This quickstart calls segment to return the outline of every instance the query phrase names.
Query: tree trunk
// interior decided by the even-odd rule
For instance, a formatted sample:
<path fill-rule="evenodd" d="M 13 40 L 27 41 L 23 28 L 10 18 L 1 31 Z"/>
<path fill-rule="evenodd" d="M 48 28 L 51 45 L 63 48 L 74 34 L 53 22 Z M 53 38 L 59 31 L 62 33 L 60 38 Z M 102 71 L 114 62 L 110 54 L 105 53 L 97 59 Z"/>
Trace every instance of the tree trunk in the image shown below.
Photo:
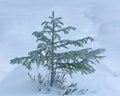
<path fill-rule="evenodd" d="M 51 88 L 53 85 L 55 76 L 54 71 L 55 73 L 54 64 L 54 55 L 53 57 L 54 53 L 54 37 L 55 27 L 54 22 L 53 20 L 53 25 L 52 34 L 51 38 L 52 36 L 52 40 L 51 53 L 52 51 L 51 56 L 51 71 L 50 84 Z M 54 20 L 54 12 L 52 13 L 53 19 Z"/>

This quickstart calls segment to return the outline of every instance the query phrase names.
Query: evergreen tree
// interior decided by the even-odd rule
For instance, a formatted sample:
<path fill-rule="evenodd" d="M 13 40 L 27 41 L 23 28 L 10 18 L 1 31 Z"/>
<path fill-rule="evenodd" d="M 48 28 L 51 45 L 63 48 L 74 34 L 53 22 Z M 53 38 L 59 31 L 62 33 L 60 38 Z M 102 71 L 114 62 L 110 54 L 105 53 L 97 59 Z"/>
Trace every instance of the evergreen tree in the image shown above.
<path fill-rule="evenodd" d="M 13 64 L 21 64 L 25 66 L 26 66 L 26 68 L 30 70 L 32 69 L 31 65 L 33 64 L 37 64 L 38 66 L 42 65 L 48 69 L 49 70 L 50 86 L 53 86 L 55 79 L 58 73 L 61 72 L 66 73 L 72 76 L 72 73 L 80 71 L 82 74 L 86 74 L 94 72 L 95 70 L 91 64 L 99 63 L 99 59 L 103 58 L 104 57 L 99 55 L 99 54 L 104 52 L 104 49 L 98 49 L 94 50 L 91 48 L 82 48 L 80 47 L 84 47 L 84 44 L 87 44 L 89 40 L 90 41 L 94 41 L 93 38 L 89 37 L 87 37 L 77 40 L 62 39 L 60 35 L 61 31 L 62 32 L 65 34 L 69 34 L 70 31 L 73 31 L 77 29 L 71 26 L 65 27 L 64 28 L 64 23 L 61 21 L 62 17 L 56 18 L 55 19 L 54 12 L 52 12 L 52 16 L 49 17 L 50 20 L 49 21 L 45 21 L 41 24 L 43 27 L 44 28 L 40 31 L 34 31 L 32 35 L 36 37 L 37 41 L 36 39 L 37 44 L 38 42 L 37 49 L 28 53 L 28 56 L 24 57 L 16 58 L 12 59 L 11 62 Z M 60 52 L 56 51 L 62 48 L 69 49 L 69 45 L 73 45 L 74 46 L 79 47 L 82 49 L 78 50 L 73 50 L 71 51 L 69 50 L 65 52 Z"/>

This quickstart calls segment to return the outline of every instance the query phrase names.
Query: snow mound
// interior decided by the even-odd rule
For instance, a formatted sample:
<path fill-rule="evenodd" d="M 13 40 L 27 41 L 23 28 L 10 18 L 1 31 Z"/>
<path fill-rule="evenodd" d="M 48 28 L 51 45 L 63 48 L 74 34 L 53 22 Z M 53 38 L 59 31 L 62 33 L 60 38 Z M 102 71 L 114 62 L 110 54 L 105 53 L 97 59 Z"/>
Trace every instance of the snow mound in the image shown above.
<path fill-rule="evenodd" d="M 31 80 L 30 79 L 27 75 L 27 71 L 22 67 L 19 67 L 17 68 L 10 73 L 1 83 L 0 86 L 1 84 L 0 89 L 0 96 L 16 96 L 20 95 L 21 96 L 25 96 L 23 95 L 22 94 L 33 94 L 37 92 L 38 90 L 37 91 L 38 85 L 36 83 Z M 28 95 L 24 95 L 26 96 Z"/>
<path fill-rule="evenodd" d="M 120 77 L 115 73 L 110 71 L 109 69 L 109 72 L 106 66 L 106 68 L 104 67 L 103 69 L 102 65 L 97 65 L 97 71 L 95 73 L 87 75 L 74 74 L 73 78 L 72 79 L 68 78 L 67 82 L 70 83 L 74 82 L 78 83 L 78 88 L 81 89 L 87 88 L 88 90 L 88 92 L 83 96 L 119 96 L 120 92 L 119 93 L 120 87 L 117 85 L 119 85 Z M 18 67 L 9 74 L 6 79 L 4 79 L 2 83 L 0 85 L 0 96 L 58 96 L 57 94 L 55 95 L 55 92 L 51 92 L 50 94 L 47 94 L 39 92 L 39 88 L 40 88 L 39 84 L 38 84 L 30 79 L 27 75 L 27 70 L 22 67 Z M 80 96 L 76 94 L 72 94 L 74 95 L 67 95 L 70 96 Z"/>

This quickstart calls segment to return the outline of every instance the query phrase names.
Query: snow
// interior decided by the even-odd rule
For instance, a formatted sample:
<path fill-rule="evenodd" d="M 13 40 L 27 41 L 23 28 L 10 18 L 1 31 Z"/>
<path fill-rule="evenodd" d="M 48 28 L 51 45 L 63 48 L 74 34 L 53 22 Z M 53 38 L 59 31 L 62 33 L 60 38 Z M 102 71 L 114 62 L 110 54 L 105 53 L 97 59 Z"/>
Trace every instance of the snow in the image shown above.
<path fill-rule="evenodd" d="M 38 90 L 40 86 L 36 83 L 31 80 L 27 75 L 27 71 L 22 67 L 13 66 L 9 64 L 10 59 L 19 56 L 23 56 L 27 54 L 31 50 L 35 49 L 36 45 L 35 44 L 35 39 L 31 35 L 32 32 L 40 29 L 40 23 L 44 20 L 50 15 L 53 10 L 55 11 L 57 16 L 62 16 L 64 21 L 66 25 L 71 25 L 77 28 L 77 33 L 71 33 L 70 38 L 74 39 L 88 35 L 94 37 L 96 41 L 89 46 L 95 47 L 93 48 L 99 47 L 107 49 L 105 53 L 106 57 L 100 64 L 95 66 L 96 68 L 96 72 L 92 74 L 86 75 L 80 75 L 79 73 L 74 75 L 73 79 L 67 79 L 68 83 L 73 82 L 77 82 L 80 89 L 81 88 L 87 88 L 89 89 L 85 96 L 120 96 L 120 86 L 119 88 L 120 80 L 120 70 L 119 59 L 120 53 L 119 48 L 120 50 L 120 45 L 119 41 L 120 33 L 119 31 L 120 27 L 120 1 L 118 0 L 75 0 L 67 1 L 62 0 L 58 1 L 52 0 L 48 2 L 48 0 L 36 0 L 32 1 L 24 0 L 0 0 L 0 37 L 0 96 L 58 96 L 54 93 L 48 94 L 40 93 Z M 77 96 L 77 94 L 72 95 Z"/>
<path fill-rule="evenodd" d="M 95 73 L 87 75 L 80 75 L 79 73 L 75 74 L 74 74 L 72 79 L 68 78 L 67 82 L 68 84 L 73 83 L 78 83 L 78 88 L 81 89 L 88 89 L 88 92 L 83 96 L 118 96 L 120 88 L 118 85 L 119 84 L 120 76 L 116 76 L 116 74 L 114 73 L 109 72 L 107 69 L 103 68 L 103 66 L 99 65 L 97 65 L 97 71 Z M 51 93 L 47 94 L 47 93 L 43 91 L 44 92 L 39 92 L 39 90 L 41 87 L 38 83 L 31 80 L 27 74 L 28 72 L 24 67 L 20 66 L 16 68 L 11 72 L 9 74 L 0 84 L 0 96 L 33 96 L 37 96 L 35 95 L 42 96 L 60 96 L 56 94 L 56 91 L 58 90 L 53 89 L 53 91 Z M 78 94 L 74 94 L 72 95 L 67 95 L 70 96 L 81 96 Z"/>
<path fill-rule="evenodd" d="M 23 68 L 17 68 L 15 69 L 11 72 L 9 74 L 5 79 L 5 80 L 2 81 L 1 86 L 3 87 L 0 87 L 0 93 L 2 93 L 2 95 L 0 96 L 4 96 L 4 93 L 6 95 L 5 96 L 7 95 L 11 96 L 9 95 L 13 96 L 14 94 L 14 96 L 18 94 L 28 94 L 26 93 L 31 94 L 32 92 L 32 94 L 36 92 L 35 89 L 36 88 L 38 87 L 34 84 L 36 83 L 34 83 L 27 77 L 27 73 L 25 69 L 23 71 Z M 6 89 L 6 91 L 4 92 L 4 89 Z"/>

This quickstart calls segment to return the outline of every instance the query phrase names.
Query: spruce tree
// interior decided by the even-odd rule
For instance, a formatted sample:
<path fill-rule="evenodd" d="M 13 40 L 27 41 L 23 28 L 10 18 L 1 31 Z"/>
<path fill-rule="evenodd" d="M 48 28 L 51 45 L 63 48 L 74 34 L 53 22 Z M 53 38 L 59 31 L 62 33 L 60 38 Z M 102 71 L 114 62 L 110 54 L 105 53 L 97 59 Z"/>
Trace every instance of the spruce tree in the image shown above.
<path fill-rule="evenodd" d="M 60 72 L 64 72 L 72 76 L 72 73 L 77 72 L 81 72 L 82 74 L 86 74 L 91 73 L 95 71 L 94 67 L 91 65 L 94 64 L 99 63 L 99 60 L 104 57 L 100 55 L 100 54 L 104 52 L 104 49 L 97 49 L 93 50 L 92 48 L 83 48 L 84 46 L 84 44 L 86 44 L 90 41 L 94 41 L 94 39 L 90 37 L 80 38 L 82 39 L 77 40 L 73 40 L 65 39 L 61 38 L 60 33 L 62 32 L 65 34 L 69 34 L 70 31 L 75 31 L 76 29 L 76 28 L 71 26 L 65 27 L 64 28 L 64 23 L 60 20 L 62 19 L 61 17 L 57 18 L 54 16 L 54 12 L 52 12 L 52 16 L 49 17 L 49 21 L 45 21 L 41 24 L 43 27 L 41 31 L 36 31 L 31 34 L 36 37 L 37 46 L 36 50 L 29 52 L 27 56 L 25 57 L 23 57 L 15 58 L 11 60 L 11 64 L 20 64 L 24 65 L 27 69 L 31 70 L 32 68 L 31 64 L 37 64 L 39 68 L 40 64 L 41 65 L 45 67 L 49 70 L 50 86 L 53 86 L 55 79 L 59 71 Z M 69 50 L 69 45 L 75 46 L 76 47 L 80 47 L 80 49 L 78 50 Z M 64 48 L 68 50 L 69 51 L 63 52 L 58 52 L 59 49 L 62 49 L 60 48 Z"/>

